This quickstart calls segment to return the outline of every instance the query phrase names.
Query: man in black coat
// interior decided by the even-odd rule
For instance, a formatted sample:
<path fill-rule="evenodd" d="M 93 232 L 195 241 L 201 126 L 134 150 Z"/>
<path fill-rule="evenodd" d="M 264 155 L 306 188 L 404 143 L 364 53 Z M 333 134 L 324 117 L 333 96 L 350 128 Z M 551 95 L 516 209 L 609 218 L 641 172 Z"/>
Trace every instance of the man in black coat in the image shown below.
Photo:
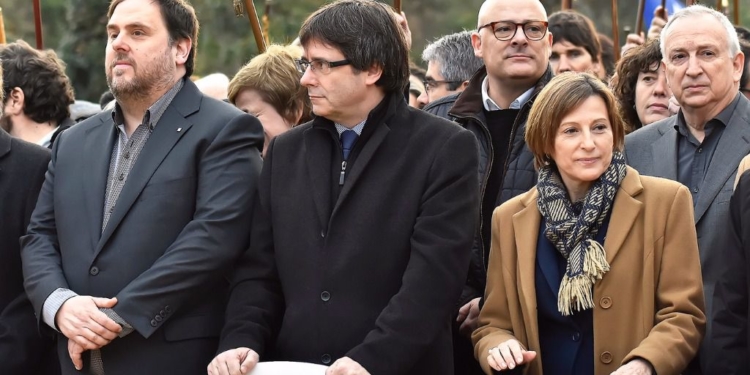
<path fill-rule="evenodd" d="M 717 280 L 714 292 L 714 307 L 711 318 L 713 326 L 711 341 L 713 346 L 706 368 L 717 374 L 742 375 L 750 373 L 750 181 L 750 170 L 743 173 L 738 179 L 738 183 L 728 206 L 730 218 L 728 225 L 716 228 L 721 233 L 719 237 L 721 242 L 717 248 L 721 250 L 721 258 L 725 267 Z"/>
<path fill-rule="evenodd" d="M 183 0 L 113 0 L 108 12 L 107 79 L 117 101 L 114 108 L 88 119 L 63 132 L 54 144 L 49 169 L 26 235 L 22 239 L 22 257 L 26 289 L 43 331 L 57 335 L 62 374 L 205 374 L 205 367 L 215 355 L 229 288 L 228 271 L 247 246 L 252 207 L 261 166 L 262 128 L 258 120 L 223 102 L 204 96 L 188 78 L 192 72 L 199 24 L 193 8 Z"/>
<path fill-rule="evenodd" d="M 373 0 L 342 0 L 326 6 L 310 16 L 299 31 L 305 52 L 299 64 L 317 119 L 280 135 L 269 145 L 259 187 L 259 200 L 252 225 L 251 244 L 237 268 L 218 355 L 208 368 L 210 374 L 245 374 L 260 359 L 310 362 L 330 366 L 327 374 L 410 374 L 453 375 L 451 317 L 465 278 L 478 214 L 478 151 L 474 135 L 453 123 L 408 107 L 401 92 L 408 82 L 408 52 L 402 34 L 390 10 Z"/>
<path fill-rule="evenodd" d="M 33 309 L 24 291 L 19 244 L 19 239 L 25 232 L 38 195 L 43 182 L 50 156 L 47 149 L 12 137 L 3 130 L 0 130 L 0 205 L 2 209 L 0 216 L 0 374 L 9 375 L 20 374 L 52 374 L 59 373 L 59 366 L 56 362 L 53 347 L 54 342 L 49 338 L 44 338 L 39 334 Z M 0 92 L 0 103 L 3 96 Z"/>

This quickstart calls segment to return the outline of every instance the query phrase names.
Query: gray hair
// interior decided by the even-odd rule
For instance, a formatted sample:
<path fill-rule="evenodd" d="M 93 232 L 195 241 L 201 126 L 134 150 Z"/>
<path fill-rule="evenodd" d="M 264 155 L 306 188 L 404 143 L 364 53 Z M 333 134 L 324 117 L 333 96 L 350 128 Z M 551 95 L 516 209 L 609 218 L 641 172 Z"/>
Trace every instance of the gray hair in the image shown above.
<path fill-rule="evenodd" d="M 662 30 L 660 36 L 660 49 L 664 60 L 666 61 L 668 57 L 666 52 L 665 41 L 670 28 L 675 21 L 682 18 L 687 18 L 708 15 L 718 20 L 725 29 L 728 41 L 728 48 L 731 56 L 734 57 L 740 52 L 740 45 L 737 33 L 733 25 L 724 14 L 715 10 L 702 5 L 692 5 L 676 12 L 669 20 Z"/>
<path fill-rule="evenodd" d="M 469 80 L 476 71 L 483 66 L 483 60 L 475 55 L 471 40 L 471 31 L 463 31 L 457 33 L 446 35 L 429 44 L 424 50 L 422 54 L 423 61 L 428 62 L 432 61 L 438 63 L 440 68 L 440 74 L 448 81 L 458 81 L 459 83 L 449 85 L 450 90 L 454 90 L 459 86 L 461 82 Z"/>

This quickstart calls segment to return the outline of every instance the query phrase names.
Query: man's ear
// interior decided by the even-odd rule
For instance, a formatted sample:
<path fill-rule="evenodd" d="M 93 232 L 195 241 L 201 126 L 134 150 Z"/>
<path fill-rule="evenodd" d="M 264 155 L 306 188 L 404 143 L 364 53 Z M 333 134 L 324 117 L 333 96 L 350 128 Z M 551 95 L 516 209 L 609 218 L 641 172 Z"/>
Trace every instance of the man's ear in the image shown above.
<path fill-rule="evenodd" d="M 23 113 L 24 103 L 25 99 L 25 95 L 23 91 L 18 87 L 14 87 L 10 92 L 6 98 L 5 113 L 7 115 L 18 115 Z"/>
<path fill-rule="evenodd" d="M 174 54 L 175 62 L 179 65 L 183 65 L 186 63 L 189 54 L 192 48 L 192 42 L 190 38 L 183 38 L 176 41 L 173 46 L 174 50 Z"/>
<path fill-rule="evenodd" d="M 363 72 L 367 75 L 366 76 L 365 83 L 368 85 L 374 85 L 380 78 L 382 76 L 383 70 L 382 66 L 378 65 L 379 64 L 375 64 Z"/>

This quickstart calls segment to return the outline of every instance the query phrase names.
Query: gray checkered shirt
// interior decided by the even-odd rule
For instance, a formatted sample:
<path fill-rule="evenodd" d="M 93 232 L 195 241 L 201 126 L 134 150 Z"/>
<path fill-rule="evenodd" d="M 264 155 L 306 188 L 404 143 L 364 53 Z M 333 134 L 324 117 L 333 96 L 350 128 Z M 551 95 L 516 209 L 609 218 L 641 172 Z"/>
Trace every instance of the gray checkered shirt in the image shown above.
<path fill-rule="evenodd" d="M 134 164 L 156 125 L 184 84 L 181 78 L 176 84 L 152 105 L 145 113 L 142 122 L 129 137 L 125 131 L 124 118 L 118 103 L 111 114 L 118 133 L 118 139 L 113 148 L 111 156 L 105 198 L 104 213 L 101 231 L 103 232 L 115 207 L 120 193 Z M 70 298 L 77 296 L 75 292 L 65 288 L 58 288 L 46 300 L 43 307 L 43 321 L 56 330 L 55 317 L 62 304 Z M 124 328 L 119 337 L 123 337 L 132 332 L 133 328 L 112 309 L 103 308 L 100 310 Z M 100 350 L 91 350 L 91 373 L 95 375 L 105 375 Z"/>

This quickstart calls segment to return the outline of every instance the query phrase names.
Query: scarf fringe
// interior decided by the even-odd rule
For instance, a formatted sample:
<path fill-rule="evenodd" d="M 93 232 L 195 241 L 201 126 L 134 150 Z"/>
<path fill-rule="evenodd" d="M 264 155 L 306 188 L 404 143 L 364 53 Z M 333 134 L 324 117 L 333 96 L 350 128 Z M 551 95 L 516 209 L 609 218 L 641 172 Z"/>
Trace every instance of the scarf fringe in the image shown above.
<path fill-rule="evenodd" d="M 558 310 L 562 315 L 567 316 L 571 315 L 576 311 L 594 308 L 593 293 L 593 285 L 595 279 L 602 279 L 603 275 L 611 269 L 606 259 L 605 251 L 601 244 L 594 240 L 586 240 L 586 251 L 584 256 L 583 269 L 584 272 L 571 278 L 566 274 L 561 283 L 558 298 Z"/>

